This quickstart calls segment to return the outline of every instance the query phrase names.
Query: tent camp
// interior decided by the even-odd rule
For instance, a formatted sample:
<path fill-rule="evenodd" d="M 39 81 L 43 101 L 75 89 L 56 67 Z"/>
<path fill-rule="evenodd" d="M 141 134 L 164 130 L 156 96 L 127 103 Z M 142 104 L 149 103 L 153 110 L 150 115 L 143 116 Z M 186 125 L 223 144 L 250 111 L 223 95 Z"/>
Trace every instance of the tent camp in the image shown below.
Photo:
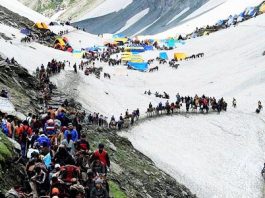
<path fill-rule="evenodd" d="M 160 52 L 159 54 L 159 58 L 165 60 L 169 59 L 168 58 L 168 56 L 166 52 Z"/>
<path fill-rule="evenodd" d="M 183 60 L 188 56 L 184 53 L 174 53 L 174 59 L 177 60 Z"/>
<path fill-rule="evenodd" d="M 144 62 L 143 63 L 129 62 L 128 61 L 128 66 L 133 69 L 141 71 L 146 71 L 148 68 L 148 64 Z"/>
<path fill-rule="evenodd" d="M 20 33 L 27 35 L 30 35 L 31 34 L 31 30 L 27 29 L 28 28 L 24 28 L 22 29 L 21 29 Z"/>
<path fill-rule="evenodd" d="M 36 23 L 35 23 L 33 27 L 38 28 L 36 29 L 49 30 L 48 26 L 43 22 L 38 22 Z"/>

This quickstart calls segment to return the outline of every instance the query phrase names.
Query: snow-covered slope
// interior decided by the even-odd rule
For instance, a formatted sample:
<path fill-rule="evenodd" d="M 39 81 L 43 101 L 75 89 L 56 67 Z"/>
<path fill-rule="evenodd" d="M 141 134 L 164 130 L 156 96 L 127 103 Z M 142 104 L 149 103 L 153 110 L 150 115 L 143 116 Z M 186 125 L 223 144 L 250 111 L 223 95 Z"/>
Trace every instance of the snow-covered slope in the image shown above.
<path fill-rule="evenodd" d="M 265 150 L 264 123 L 264 112 L 258 115 L 254 112 L 257 106 L 257 101 L 261 100 L 264 104 L 265 92 L 264 64 L 265 58 L 262 54 L 265 41 L 263 23 L 265 19 L 265 15 L 261 15 L 234 28 L 227 29 L 208 36 L 187 41 L 186 45 L 168 53 L 172 59 L 174 51 L 183 52 L 190 54 L 205 52 L 205 58 L 180 63 L 179 69 L 175 70 L 165 65 L 160 65 L 157 73 L 140 73 L 136 71 L 129 71 L 122 67 L 110 67 L 103 64 L 95 64 L 104 67 L 103 71 L 112 74 L 112 80 L 103 79 L 99 80 L 92 76 L 88 77 L 81 73 L 73 78 L 69 72 L 54 79 L 58 86 L 70 93 L 74 93 L 78 95 L 77 99 L 89 110 L 99 112 L 109 116 L 124 113 L 127 108 L 131 111 L 139 107 L 143 115 L 149 103 L 157 104 L 161 99 L 143 94 L 145 90 L 157 91 L 161 92 L 165 91 L 171 95 L 174 102 L 174 95 L 178 92 L 184 95 L 204 94 L 217 97 L 224 97 L 229 105 L 228 112 L 219 114 L 215 113 L 210 115 L 181 115 L 152 121 L 144 124 L 123 135 L 127 136 L 137 148 L 156 162 L 158 166 L 172 175 L 187 186 L 200 197 L 229 197 L 258 198 L 262 197 L 263 187 L 263 181 L 259 173 L 265 160 L 264 154 Z M 230 109 L 233 96 L 238 100 L 238 109 Z M 144 54 L 145 58 L 155 58 L 159 52 L 155 51 Z"/>
<path fill-rule="evenodd" d="M 162 100 L 151 96 L 143 95 L 145 90 L 157 91 L 161 92 L 166 91 L 174 99 L 174 95 L 178 92 L 183 95 L 200 95 L 204 94 L 217 97 L 224 97 L 229 104 L 228 112 L 219 115 L 214 113 L 209 115 L 181 115 L 159 119 L 145 123 L 125 134 L 137 148 L 155 161 L 160 168 L 166 171 L 187 186 L 200 197 L 229 197 L 257 198 L 262 197 L 263 187 L 263 181 L 259 174 L 264 161 L 265 138 L 262 132 L 264 128 L 264 110 L 258 115 L 254 113 L 258 99 L 265 103 L 265 72 L 264 65 L 265 57 L 261 55 L 265 48 L 264 25 L 265 15 L 261 15 L 237 26 L 204 37 L 188 40 L 185 45 L 167 53 L 171 59 L 174 52 L 185 52 L 190 55 L 201 52 L 206 53 L 204 58 L 181 62 L 178 70 L 174 70 L 166 65 L 159 65 L 159 71 L 154 73 L 144 73 L 128 70 L 124 66 L 110 67 L 104 63 L 96 62 L 96 66 L 103 66 L 103 72 L 111 73 L 111 80 L 102 78 L 98 79 L 93 76 L 85 76 L 81 71 L 75 74 L 70 67 L 64 72 L 52 79 L 60 89 L 72 95 L 90 111 L 99 112 L 109 117 L 114 114 L 116 118 L 128 108 L 130 112 L 138 107 L 143 116 L 149 102 L 156 104 Z M 18 30 L 1 24 L 0 31 L 13 39 L 11 43 L 0 38 L 0 53 L 8 57 L 13 57 L 25 67 L 32 71 L 38 66 L 45 64 L 53 58 L 60 60 L 68 60 L 72 63 L 81 61 L 67 52 L 63 52 L 46 47 L 36 43 L 24 44 L 19 43 L 22 36 Z M 83 48 L 104 42 L 99 37 L 79 31 L 75 30 L 68 35 L 70 42 L 74 48 Z M 143 53 L 145 59 L 154 58 L 159 55 L 159 50 Z M 238 99 L 238 109 L 231 109 L 230 105 L 233 97 Z M 60 31 L 62 27 L 55 27 L 53 31 Z M 158 65 L 156 61 L 151 67 Z M 202 10 L 195 15 L 206 11 Z M 222 1 L 215 1 L 216 4 Z M 172 17 L 167 22 L 171 21 Z"/>
<path fill-rule="evenodd" d="M 169 0 L 165 1 L 159 0 L 152 0 L 148 1 L 142 0 L 135 0 L 131 2 L 131 0 L 120 0 L 114 2 L 110 5 L 108 0 L 99 5 L 96 9 L 89 12 L 86 16 L 81 18 L 83 20 L 76 23 L 77 25 L 87 29 L 87 31 L 98 34 L 99 33 L 114 33 L 122 28 L 124 34 L 129 35 L 136 35 L 157 34 L 166 31 L 166 35 L 173 36 L 180 33 L 189 33 L 197 27 L 214 24 L 221 19 L 226 19 L 230 15 L 238 14 L 244 10 L 247 6 L 256 6 L 263 1 L 261 0 L 191 0 L 182 1 L 178 0 Z M 129 26 L 124 27 L 132 17 L 147 9 L 150 11 L 142 18 Z M 112 11 L 118 7 L 118 11 L 110 13 L 109 10 Z M 120 5 L 119 1 L 123 1 L 124 3 Z M 126 7 L 122 7 L 124 9 L 120 9 L 123 5 L 127 5 Z"/>
<path fill-rule="evenodd" d="M 25 17 L 34 22 L 49 22 L 49 19 L 38 13 L 23 5 L 23 4 L 16 0 L 0 0 L 0 5 L 7 8 L 8 9 L 13 12 Z"/>
<path fill-rule="evenodd" d="M 211 0 L 181 21 L 181 25 L 179 25 L 165 32 L 161 33 L 160 33 L 155 37 L 175 36 L 176 34 L 185 33 L 189 33 L 196 29 L 196 27 L 200 27 L 208 25 L 213 25 L 219 20 L 224 19 L 228 19 L 229 15 L 233 15 L 238 14 L 245 10 L 245 8 L 252 6 L 256 6 L 260 4 L 263 0 Z"/>

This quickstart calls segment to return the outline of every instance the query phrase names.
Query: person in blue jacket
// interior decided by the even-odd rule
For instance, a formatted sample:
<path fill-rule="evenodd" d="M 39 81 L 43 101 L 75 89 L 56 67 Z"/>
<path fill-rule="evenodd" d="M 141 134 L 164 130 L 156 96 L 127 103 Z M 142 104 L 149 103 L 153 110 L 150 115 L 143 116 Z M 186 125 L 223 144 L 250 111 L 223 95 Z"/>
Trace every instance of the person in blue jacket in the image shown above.
<path fill-rule="evenodd" d="M 41 134 L 36 141 L 37 141 L 40 146 L 45 146 L 43 145 L 50 147 L 51 145 L 50 139 L 44 134 Z"/>
<path fill-rule="evenodd" d="M 64 133 L 64 139 L 67 139 L 67 135 L 70 134 L 71 134 L 73 142 L 77 142 L 78 138 L 78 133 L 76 129 L 75 130 L 72 123 L 69 123 L 68 126 L 68 131 L 67 129 Z"/>

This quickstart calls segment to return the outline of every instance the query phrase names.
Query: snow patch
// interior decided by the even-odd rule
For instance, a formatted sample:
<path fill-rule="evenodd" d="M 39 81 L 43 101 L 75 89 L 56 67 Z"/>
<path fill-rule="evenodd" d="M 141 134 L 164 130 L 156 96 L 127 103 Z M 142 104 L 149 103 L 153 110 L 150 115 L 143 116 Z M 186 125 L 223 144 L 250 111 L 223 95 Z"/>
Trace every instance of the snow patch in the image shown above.
<path fill-rule="evenodd" d="M 171 19 L 166 25 L 168 25 L 178 18 L 185 13 L 191 8 L 188 7 L 183 10 L 178 14 Z"/>
<path fill-rule="evenodd" d="M 105 0 L 104 2 L 88 13 L 83 16 L 82 18 L 78 19 L 78 21 L 81 21 L 89 18 L 93 18 L 103 16 L 109 14 L 113 12 L 117 12 L 122 9 L 126 8 L 127 6 L 133 2 L 133 0 Z"/>
<path fill-rule="evenodd" d="M 116 33 L 118 33 L 122 32 L 130 27 L 142 18 L 147 14 L 148 14 L 149 10 L 149 8 L 148 8 L 144 10 L 143 10 L 134 16 L 129 19 L 126 23 L 124 27 L 117 31 Z"/>

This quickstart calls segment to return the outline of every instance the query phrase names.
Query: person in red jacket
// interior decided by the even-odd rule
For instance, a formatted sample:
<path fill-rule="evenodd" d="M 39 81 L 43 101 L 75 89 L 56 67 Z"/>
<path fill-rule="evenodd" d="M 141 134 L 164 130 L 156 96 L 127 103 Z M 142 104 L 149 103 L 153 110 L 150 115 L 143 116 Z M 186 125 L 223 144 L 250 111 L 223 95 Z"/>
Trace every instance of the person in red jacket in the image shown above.
<path fill-rule="evenodd" d="M 72 165 L 66 165 L 62 167 L 61 166 L 60 179 L 63 181 L 67 183 L 72 183 L 74 178 L 75 179 L 78 180 L 80 176 L 80 168 L 76 166 Z"/>
<path fill-rule="evenodd" d="M 28 122 L 26 119 L 18 129 L 19 142 L 21 146 L 21 151 L 22 157 L 26 157 L 26 153 L 27 153 L 29 137 L 31 137 L 32 133 L 32 131 L 31 126 L 30 128 Z"/>
<path fill-rule="evenodd" d="M 101 161 L 105 168 L 105 172 L 107 173 L 107 167 L 110 168 L 110 162 L 109 157 L 107 152 L 104 148 L 104 144 L 100 143 L 98 146 L 98 149 L 95 151 L 94 152 L 91 157 L 91 162 L 93 162 L 97 159 L 99 159 Z"/>

